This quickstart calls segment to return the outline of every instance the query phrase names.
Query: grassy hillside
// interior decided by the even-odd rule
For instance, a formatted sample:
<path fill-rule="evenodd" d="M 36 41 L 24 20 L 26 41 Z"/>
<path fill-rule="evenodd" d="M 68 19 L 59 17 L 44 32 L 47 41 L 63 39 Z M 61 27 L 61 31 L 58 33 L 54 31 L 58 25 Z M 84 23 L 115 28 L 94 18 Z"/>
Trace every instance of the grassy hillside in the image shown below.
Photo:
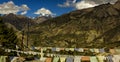
<path fill-rule="evenodd" d="M 29 38 L 31 45 L 40 46 L 45 46 L 62 47 L 99 47 L 97 48 L 104 47 L 116 47 L 120 46 L 120 7 L 118 6 L 116 6 L 120 4 L 120 1 L 119 1 L 114 4 L 104 4 L 94 7 L 95 8 L 90 8 L 81 10 L 77 10 L 52 19 L 50 19 L 36 26 L 32 26 L 30 29 L 30 38 Z"/>
<path fill-rule="evenodd" d="M 97 6 L 93 8 L 91 8 L 80 10 L 74 11 L 52 19 L 50 19 L 36 26 L 31 27 L 30 30 L 30 41 L 31 45 L 40 46 L 45 46 L 62 47 L 95 47 L 99 48 L 104 47 L 119 47 L 120 45 L 120 11 L 119 6 L 116 5 L 119 3 L 120 3 L 119 1 L 115 3 L 117 4 L 105 4 Z"/>
<path fill-rule="evenodd" d="M 1 47 L 14 49 L 17 48 L 14 46 L 18 45 L 18 40 L 16 35 L 14 31 L 12 30 L 14 29 L 11 29 L 7 28 L 5 24 L 3 22 L 2 18 L 0 16 L 0 44 L 3 46 Z"/>
<path fill-rule="evenodd" d="M 28 22 L 30 26 L 36 24 L 33 20 L 25 16 L 21 15 L 17 15 L 10 13 L 11 14 L 4 15 L 2 16 L 3 20 L 4 23 L 8 23 L 14 26 L 17 30 L 21 31 L 22 30 L 23 30 L 26 26 L 27 28 Z"/>

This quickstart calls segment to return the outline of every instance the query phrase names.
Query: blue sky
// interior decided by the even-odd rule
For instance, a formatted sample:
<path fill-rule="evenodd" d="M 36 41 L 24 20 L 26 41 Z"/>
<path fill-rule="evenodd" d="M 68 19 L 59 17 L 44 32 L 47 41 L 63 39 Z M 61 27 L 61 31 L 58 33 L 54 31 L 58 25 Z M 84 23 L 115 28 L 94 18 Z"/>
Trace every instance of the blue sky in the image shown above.
<path fill-rule="evenodd" d="M 33 13 L 35 12 L 39 9 L 41 8 L 45 8 L 49 10 L 53 13 L 57 15 L 55 16 L 63 15 L 61 14 L 67 13 L 74 10 L 74 8 L 72 7 L 62 8 L 64 7 L 59 7 L 58 4 L 64 4 L 62 3 L 66 2 L 66 0 L 0 0 L 0 4 L 3 4 L 3 2 L 13 1 L 15 5 L 22 6 L 20 5 L 25 4 L 31 9 L 29 10 L 28 11 L 26 15 L 29 16 L 38 16 Z"/>
<path fill-rule="evenodd" d="M 66 13 L 76 10 L 84 9 L 87 8 L 96 6 L 100 4 L 108 3 L 109 2 L 113 3 L 117 1 L 118 0 L 0 0 L 0 14 L 10 14 L 8 13 L 20 14 L 28 16 L 33 17 L 40 15 L 44 16 L 49 15 L 54 15 L 59 16 Z"/>

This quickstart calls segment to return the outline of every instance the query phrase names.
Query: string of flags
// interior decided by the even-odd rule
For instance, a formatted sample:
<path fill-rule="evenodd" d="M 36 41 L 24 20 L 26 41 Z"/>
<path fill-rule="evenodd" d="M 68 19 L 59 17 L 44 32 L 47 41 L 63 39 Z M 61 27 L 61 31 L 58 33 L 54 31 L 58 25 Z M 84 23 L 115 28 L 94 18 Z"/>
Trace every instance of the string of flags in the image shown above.
<path fill-rule="evenodd" d="M 41 56 L 39 60 L 43 62 L 60 62 L 58 61 L 63 62 L 79 62 L 83 61 L 96 62 L 107 62 L 105 61 L 110 62 L 119 62 L 120 60 L 120 49 L 114 48 L 116 49 L 109 49 L 107 50 L 111 53 L 118 53 L 116 54 L 102 54 L 104 55 L 101 54 L 93 56 L 88 56 L 74 55 L 63 55 L 54 53 L 54 54 L 47 53 L 43 53 L 43 51 L 47 51 L 48 49 L 54 52 L 57 51 L 55 52 L 60 52 L 61 50 L 64 51 L 74 51 L 72 52 L 76 51 L 81 52 L 89 51 L 98 53 L 102 53 L 106 52 L 105 48 L 98 49 L 96 48 L 64 48 L 50 47 L 35 47 L 35 49 L 39 50 L 42 52 L 27 51 L 22 51 L 7 49 L 4 50 L 7 52 L 9 52 L 14 51 L 14 52 L 27 54 L 40 55 Z M 0 58 L 3 59 L 6 57 L 4 55 L 3 58 L 1 56 Z"/>
<path fill-rule="evenodd" d="M 52 52 L 56 52 L 54 51 L 59 52 L 62 50 L 63 51 L 74 51 L 72 52 L 77 51 L 79 52 L 77 53 L 81 52 L 85 53 L 83 52 L 88 51 L 95 53 L 106 53 L 105 49 L 103 47 L 102 49 L 92 48 L 88 49 L 90 48 L 54 48 L 50 47 L 52 48 L 48 47 L 50 48 L 42 47 L 44 48 L 34 48 L 36 49 L 41 51 L 41 52 L 27 51 L 22 51 L 9 49 L 5 49 L 5 52 L 10 52 L 8 53 L 13 52 L 14 52 L 26 54 L 40 55 L 44 54 L 43 51 L 47 51 L 49 48 Z M 108 49 L 109 53 L 114 54 L 120 54 L 120 49 L 109 49 L 109 51 Z"/>
<path fill-rule="evenodd" d="M 42 48 L 44 52 L 45 51 L 50 50 L 53 52 L 67 51 L 71 51 L 75 52 L 73 51 L 81 52 L 90 51 L 91 52 L 100 53 L 109 52 L 115 54 L 113 53 L 117 53 L 120 54 L 120 49 L 117 48 L 113 49 L 108 49 L 108 51 L 105 50 L 105 48 L 97 49 L 99 48 L 65 48 L 51 47 L 35 47 L 36 50 L 40 50 L 40 52 Z"/>
<path fill-rule="evenodd" d="M 31 62 L 37 62 L 35 61 L 40 62 L 120 62 L 120 55 L 105 55 L 107 56 L 102 55 L 98 55 L 96 56 L 61 56 L 47 57 L 43 57 L 36 60 L 30 61 Z M 9 62 L 7 61 L 14 62 L 27 62 L 24 57 L 13 57 L 11 60 L 10 57 L 6 56 L 0 56 L 0 62 Z"/>
<path fill-rule="evenodd" d="M 120 55 L 108 55 L 104 56 L 102 55 L 98 55 L 96 56 L 65 56 L 51 57 L 46 57 L 40 58 L 40 62 L 85 62 L 83 61 L 88 62 L 119 62 L 120 60 Z"/>

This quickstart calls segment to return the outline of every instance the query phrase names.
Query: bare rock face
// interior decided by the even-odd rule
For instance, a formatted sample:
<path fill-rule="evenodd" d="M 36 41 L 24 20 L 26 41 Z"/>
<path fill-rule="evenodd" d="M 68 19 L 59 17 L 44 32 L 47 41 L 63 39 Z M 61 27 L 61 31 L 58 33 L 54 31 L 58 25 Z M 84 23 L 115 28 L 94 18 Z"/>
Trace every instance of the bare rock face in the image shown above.
<path fill-rule="evenodd" d="M 120 0 L 118 0 L 114 5 L 114 7 L 118 10 L 120 10 Z"/>
<path fill-rule="evenodd" d="M 31 27 L 31 31 L 41 32 L 37 35 L 31 34 L 31 40 L 34 41 L 35 37 L 39 37 L 34 44 L 34 45 L 41 46 L 50 46 L 67 47 L 112 47 L 118 47 L 120 42 L 120 0 L 119 0 L 114 4 L 109 4 L 111 3 L 104 4 L 91 8 L 79 10 L 73 11 L 67 14 L 65 14 L 61 16 L 55 18 L 49 19 L 41 23 L 37 26 L 35 26 Z"/>
<path fill-rule="evenodd" d="M 34 19 L 27 18 L 29 17 L 19 15 L 11 14 L 6 15 L 2 16 L 3 20 L 3 22 L 7 23 L 7 25 L 11 24 L 12 27 L 14 27 L 19 30 L 26 29 L 29 21 L 30 29 L 30 38 L 29 38 L 31 45 L 42 46 L 47 46 L 64 47 L 111 47 L 111 45 L 114 47 L 118 47 L 120 42 L 120 0 L 119 0 L 114 4 L 109 4 L 111 3 L 104 4 L 91 8 L 84 9 L 80 10 L 73 11 L 67 14 L 65 14 L 61 16 L 54 18 L 49 18 L 51 19 L 44 17 L 40 17 L 33 20 Z M 35 24 L 36 26 L 34 26 Z M 37 22 L 37 25 L 36 24 Z"/>
<path fill-rule="evenodd" d="M 40 16 L 42 17 L 38 17 L 34 19 L 34 23 L 35 21 L 38 25 L 39 24 L 51 18 L 52 17 Z"/>
<path fill-rule="evenodd" d="M 106 44 L 102 46 L 108 46 L 112 44 L 112 43 L 116 45 L 114 46 L 120 46 L 116 43 L 119 43 L 120 39 L 120 35 L 119 37 L 120 31 L 119 33 L 120 27 L 120 12 L 118 4 L 119 6 L 119 1 L 114 4 L 113 5 L 108 3 L 109 4 L 105 4 L 97 6 L 93 8 L 91 8 L 80 10 L 74 11 L 68 14 L 63 15 L 46 21 L 42 23 L 39 26 L 33 27 L 37 29 L 30 28 L 33 29 L 35 31 L 40 31 L 41 33 L 41 35 L 39 36 L 42 44 L 40 45 L 52 46 L 71 47 L 69 46 L 78 47 L 90 47 L 96 45 L 97 47 L 101 47 L 101 45 L 102 44 Z M 88 43 L 89 45 L 84 46 Z M 106 45 L 107 43 L 109 45 Z M 57 44 L 59 43 L 60 45 Z"/>

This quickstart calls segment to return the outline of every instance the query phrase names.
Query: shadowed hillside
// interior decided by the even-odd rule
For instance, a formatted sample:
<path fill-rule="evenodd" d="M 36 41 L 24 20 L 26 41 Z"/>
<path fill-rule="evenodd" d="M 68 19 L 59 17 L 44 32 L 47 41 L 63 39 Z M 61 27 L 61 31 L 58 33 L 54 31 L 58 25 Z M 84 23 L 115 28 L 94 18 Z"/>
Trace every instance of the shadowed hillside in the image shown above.
<path fill-rule="evenodd" d="M 26 26 L 27 28 L 28 22 L 30 26 L 33 25 L 37 24 L 33 21 L 31 21 L 33 20 L 25 16 L 20 15 L 16 15 L 11 13 L 11 14 L 6 15 L 2 16 L 3 20 L 4 23 L 8 23 L 14 26 L 17 30 L 21 30 L 25 28 Z"/>
<path fill-rule="evenodd" d="M 15 46 L 19 44 L 19 42 L 15 33 L 13 30 L 14 29 L 9 29 L 3 22 L 2 18 L 0 16 L 0 46 L 1 44 L 3 48 L 8 48 L 15 49 L 17 47 Z"/>
<path fill-rule="evenodd" d="M 114 4 L 109 4 L 111 3 L 104 4 L 91 8 L 81 10 L 77 10 L 52 19 L 50 19 L 36 26 L 34 26 L 30 28 L 31 32 L 30 41 L 31 41 L 30 43 L 37 46 L 47 46 L 64 47 L 116 47 L 120 46 L 120 13 L 120 1 L 118 1 Z"/>
<path fill-rule="evenodd" d="M 84 9 L 80 10 L 73 11 L 67 14 L 65 14 L 55 18 L 45 17 L 39 17 L 35 19 L 31 19 L 27 17 L 20 15 L 10 14 L 2 16 L 3 20 L 3 21 L 7 26 L 7 27 L 11 29 L 12 28 L 16 33 L 18 38 L 22 41 L 22 34 L 24 34 L 24 40 L 23 38 L 25 45 L 27 40 L 28 42 L 29 40 L 29 47 L 30 45 L 41 46 L 46 46 L 63 47 L 111 47 L 112 44 L 112 47 L 118 47 L 120 42 L 120 22 L 120 0 L 119 0 L 114 4 L 109 4 L 111 3 L 104 4 L 91 8 Z M 28 23 L 30 28 L 29 27 L 30 32 L 28 32 Z M 23 31 L 24 29 L 24 33 L 22 33 Z M 27 36 L 28 33 L 28 38 Z"/>

